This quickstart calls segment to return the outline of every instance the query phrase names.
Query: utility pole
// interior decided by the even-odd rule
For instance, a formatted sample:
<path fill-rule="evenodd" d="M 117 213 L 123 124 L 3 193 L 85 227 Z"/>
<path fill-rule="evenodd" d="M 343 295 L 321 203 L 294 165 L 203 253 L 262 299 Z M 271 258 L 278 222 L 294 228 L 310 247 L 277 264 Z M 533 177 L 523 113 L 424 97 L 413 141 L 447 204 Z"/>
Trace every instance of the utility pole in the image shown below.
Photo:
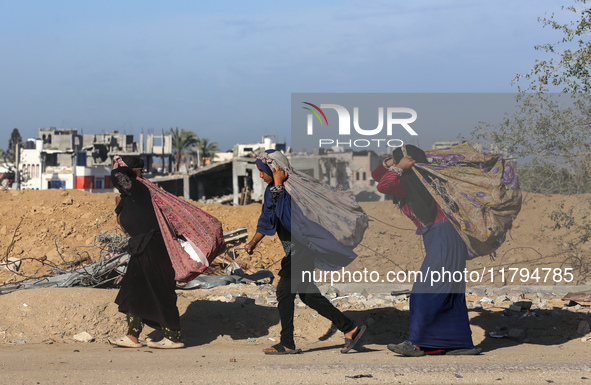
<path fill-rule="evenodd" d="M 20 191 L 20 169 L 19 171 L 20 160 L 19 145 L 17 142 L 15 145 L 15 152 L 14 150 L 15 158 L 15 175 L 16 189 Z"/>

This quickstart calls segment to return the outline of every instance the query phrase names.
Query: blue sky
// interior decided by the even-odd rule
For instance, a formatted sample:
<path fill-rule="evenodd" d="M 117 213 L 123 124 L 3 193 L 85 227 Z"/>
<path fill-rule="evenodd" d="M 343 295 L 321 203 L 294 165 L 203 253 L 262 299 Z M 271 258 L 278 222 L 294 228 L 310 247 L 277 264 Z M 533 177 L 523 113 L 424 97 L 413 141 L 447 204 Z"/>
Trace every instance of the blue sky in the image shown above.
<path fill-rule="evenodd" d="M 318 92 L 445 93 L 517 92 L 510 83 L 516 73 L 526 73 L 542 53 L 534 50 L 534 45 L 558 40 L 561 35 L 539 24 L 537 18 L 553 12 L 560 13 L 561 0 L 515 0 L 315 1 L 282 2 L 274 1 L 99 1 L 22 0 L 0 2 L 0 90 L 0 148 L 6 149 L 11 130 L 17 127 L 24 138 L 35 137 L 39 127 L 75 128 L 88 134 L 117 130 L 131 134 L 153 131 L 158 133 L 171 127 L 185 128 L 219 143 L 221 150 L 228 150 L 234 143 L 258 141 L 265 134 L 276 135 L 279 141 L 290 140 L 290 93 Z M 437 133 L 437 140 L 455 139 L 458 132 Z"/>

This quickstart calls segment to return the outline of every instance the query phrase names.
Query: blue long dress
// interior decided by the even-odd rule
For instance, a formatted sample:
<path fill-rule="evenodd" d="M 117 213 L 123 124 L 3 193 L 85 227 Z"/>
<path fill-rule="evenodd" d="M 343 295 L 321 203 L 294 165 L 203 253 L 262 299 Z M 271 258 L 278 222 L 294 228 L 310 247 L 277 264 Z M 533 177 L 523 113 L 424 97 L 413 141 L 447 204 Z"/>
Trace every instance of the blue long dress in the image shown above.
<path fill-rule="evenodd" d="M 465 285 L 464 281 L 456 283 L 447 280 L 431 285 L 430 280 L 414 282 L 410 298 L 410 335 L 409 340 L 415 345 L 424 348 L 441 348 L 445 349 L 464 348 L 474 348 L 465 298 Z M 417 230 L 417 234 L 422 235 L 426 253 L 421 269 L 422 275 L 435 271 L 463 272 L 466 265 L 467 247 L 451 223 L 446 218 L 429 227 Z"/>
<path fill-rule="evenodd" d="M 429 276 L 434 271 L 442 272 L 442 268 L 451 273 L 458 272 L 463 273 L 466 265 L 467 247 L 451 223 L 447 219 L 439 207 L 438 212 L 433 225 L 426 227 L 422 226 L 419 221 L 412 213 L 408 204 L 401 206 L 402 212 L 412 220 L 418 228 L 416 234 L 422 235 L 426 253 L 421 269 L 422 274 L 427 279 L 415 281 L 410 298 L 410 335 L 409 339 L 413 344 L 422 348 L 444 349 L 473 348 L 467 308 L 465 298 L 465 285 L 464 281 L 456 283 L 448 278 L 443 282 L 437 282 L 432 285 Z M 380 164 L 372 173 L 372 178 L 379 182 L 377 188 L 380 192 L 398 197 L 405 197 L 405 193 L 400 184 L 398 172 L 390 171 Z"/>

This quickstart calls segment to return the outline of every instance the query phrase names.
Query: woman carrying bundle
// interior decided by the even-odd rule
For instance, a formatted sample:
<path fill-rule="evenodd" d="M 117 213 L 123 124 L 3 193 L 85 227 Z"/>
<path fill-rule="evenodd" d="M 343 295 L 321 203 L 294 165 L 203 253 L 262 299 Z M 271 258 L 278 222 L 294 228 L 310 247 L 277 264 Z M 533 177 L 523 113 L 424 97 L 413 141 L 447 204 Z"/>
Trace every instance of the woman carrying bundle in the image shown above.
<path fill-rule="evenodd" d="M 421 270 L 422 275 L 426 276 L 429 272 L 446 270 L 452 274 L 456 271 L 464 271 L 468 253 L 466 245 L 428 191 L 411 168 L 416 163 L 428 163 L 425 152 L 417 147 L 410 145 L 405 145 L 406 155 L 400 147 L 393 151 L 393 158 L 387 159 L 372 172 L 373 179 L 378 181 L 377 190 L 383 193 L 394 196 L 394 201 L 403 213 L 412 220 L 417 227 L 417 234 L 422 235 L 426 254 Z M 432 285 L 430 277 L 414 282 L 410 298 L 410 333 L 408 340 L 398 344 L 388 344 L 388 350 L 407 356 L 422 356 L 426 354 L 479 354 L 481 349 L 475 349 L 472 341 L 467 308 L 465 298 L 465 283 L 446 278 Z"/>
<path fill-rule="evenodd" d="M 333 306 L 331 302 L 321 294 L 313 282 L 307 281 L 302 277 L 302 272 L 312 272 L 315 267 L 338 264 L 347 265 L 356 255 L 349 249 L 344 246 L 319 225 L 304 218 L 301 211 L 296 209 L 295 203 L 285 188 L 284 182 L 290 177 L 297 178 L 294 170 L 288 175 L 289 163 L 283 154 L 274 150 L 268 150 L 257 157 L 256 163 L 261 177 L 268 185 L 265 191 L 263 207 L 258 222 L 256 234 L 246 246 L 247 253 L 251 254 L 261 240 L 267 235 L 271 236 L 277 233 L 286 254 L 281 262 L 280 280 L 277 286 L 278 307 L 281 323 L 281 342 L 262 351 L 266 354 L 291 354 L 300 353 L 302 349 L 296 349 L 294 338 L 294 301 L 297 293 L 304 303 L 324 317 L 332 321 L 334 326 L 344 333 L 345 346 L 340 353 L 348 353 L 359 341 L 367 326 L 357 326 L 354 322 Z M 304 246 L 302 236 L 313 233 L 317 238 Z M 315 252 L 309 248 L 314 246 Z M 321 248 L 326 252 L 318 252 Z"/>
<path fill-rule="evenodd" d="M 114 168 L 111 174 L 113 183 L 121 194 L 117 201 L 116 213 L 118 222 L 124 231 L 131 237 L 129 243 L 131 257 L 118 294 L 115 301 L 119 306 L 119 311 L 126 314 L 128 326 L 127 335 L 109 342 L 120 347 L 139 347 L 144 346 L 138 340 L 144 324 L 164 330 L 165 336 L 160 342 L 148 341 L 148 347 L 169 349 L 185 347 L 180 340 L 180 318 L 177 304 L 175 273 L 161 233 L 148 188 L 138 180 L 142 177 L 144 161 L 137 157 L 125 156 L 120 159 L 125 166 L 114 163 Z"/>

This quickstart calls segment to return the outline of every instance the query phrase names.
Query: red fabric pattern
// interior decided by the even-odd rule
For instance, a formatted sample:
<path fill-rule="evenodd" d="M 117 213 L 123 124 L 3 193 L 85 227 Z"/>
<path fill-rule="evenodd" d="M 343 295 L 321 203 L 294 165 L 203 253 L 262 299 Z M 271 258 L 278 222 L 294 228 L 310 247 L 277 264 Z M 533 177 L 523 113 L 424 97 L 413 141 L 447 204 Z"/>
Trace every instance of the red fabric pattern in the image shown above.
<path fill-rule="evenodd" d="M 176 235 L 172 233 L 168 221 L 173 226 L 176 232 L 192 242 L 206 257 L 210 263 L 219 255 L 224 252 L 226 247 L 223 236 L 222 224 L 218 219 L 181 198 L 165 191 L 150 181 L 144 178 L 137 179 L 149 189 L 160 229 L 175 272 L 175 280 L 181 282 L 188 282 L 195 278 L 205 271 L 208 266 L 192 259 L 189 255 L 181 246 Z M 122 166 L 126 166 L 118 155 L 114 159 Z"/>
<path fill-rule="evenodd" d="M 182 282 L 187 282 L 195 278 L 206 270 L 208 266 L 190 258 L 189 254 L 183 249 L 168 225 L 166 219 L 170 222 L 178 234 L 193 242 L 206 257 L 210 263 L 225 250 L 225 245 L 221 222 L 211 215 L 190 203 L 163 190 L 147 179 L 139 178 L 138 180 L 148 187 L 150 191 L 156 214 L 165 243 L 175 271 L 175 280 Z"/>
<path fill-rule="evenodd" d="M 387 169 L 382 165 L 380 165 L 372 171 L 372 178 L 378 182 L 377 189 L 381 193 L 394 196 L 400 198 L 405 198 L 406 196 L 400 182 L 398 173 Z M 418 229 L 425 228 L 416 217 L 412 213 L 407 203 L 401 206 L 402 212 L 409 218 L 411 219 Z M 439 206 L 438 207 L 437 214 L 435 218 L 434 223 L 438 222 L 445 219 L 445 215 Z"/>

